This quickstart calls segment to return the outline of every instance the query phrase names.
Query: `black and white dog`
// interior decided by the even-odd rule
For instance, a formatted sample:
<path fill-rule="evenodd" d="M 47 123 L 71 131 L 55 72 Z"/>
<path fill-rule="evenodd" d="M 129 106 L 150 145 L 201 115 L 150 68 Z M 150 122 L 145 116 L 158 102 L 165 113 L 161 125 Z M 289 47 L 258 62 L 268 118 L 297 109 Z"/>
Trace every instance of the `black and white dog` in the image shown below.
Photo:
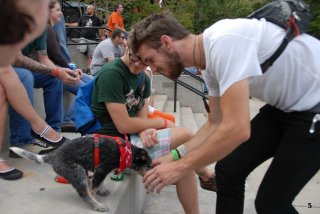
<path fill-rule="evenodd" d="M 128 167 L 133 169 L 142 173 L 150 168 L 152 161 L 148 154 L 145 150 L 132 145 L 120 138 L 100 138 L 97 143 L 97 138 L 89 137 L 81 137 L 64 143 L 62 146 L 50 153 L 45 155 L 38 155 L 16 147 L 11 147 L 10 149 L 22 157 L 40 163 L 47 163 L 51 164 L 55 172 L 68 180 L 76 190 L 81 198 L 96 211 L 105 212 L 110 211 L 108 207 L 104 206 L 95 199 L 94 195 L 96 193 L 100 195 L 106 195 L 110 192 L 103 188 L 101 184 L 107 175 L 113 170 L 119 167 L 123 169 Z M 93 174 L 92 181 L 88 178 L 88 171 L 94 172 Z"/>

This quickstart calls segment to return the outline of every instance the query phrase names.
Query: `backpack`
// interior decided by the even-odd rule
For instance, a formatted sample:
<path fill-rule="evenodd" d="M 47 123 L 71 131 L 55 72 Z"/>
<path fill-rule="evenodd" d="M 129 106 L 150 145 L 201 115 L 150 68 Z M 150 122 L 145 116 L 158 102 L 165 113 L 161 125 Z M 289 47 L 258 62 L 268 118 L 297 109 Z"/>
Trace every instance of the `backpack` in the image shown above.
<path fill-rule="evenodd" d="M 285 49 L 288 44 L 294 37 L 299 35 L 307 31 L 310 22 L 312 17 L 309 11 L 309 5 L 302 0 L 276 0 L 267 4 L 254 12 L 247 17 L 250 18 L 255 18 L 257 19 L 264 18 L 268 21 L 273 23 L 283 28 L 287 31 L 285 36 L 281 44 L 272 56 L 263 63 L 261 65 L 262 72 L 265 73 L 267 70 L 275 61 L 281 54 Z"/>
<path fill-rule="evenodd" d="M 77 132 L 79 132 L 83 135 L 91 134 L 98 130 L 102 127 L 99 121 L 94 115 L 90 106 L 91 105 L 92 93 L 94 84 L 96 77 L 95 77 L 84 85 L 79 88 L 75 101 L 74 107 L 75 117 L 75 125 Z M 143 97 L 143 92 L 145 88 L 145 76 L 144 72 L 139 73 L 138 83 L 138 87 L 136 90 L 136 94 L 137 92 L 138 96 Z"/>
<path fill-rule="evenodd" d="M 75 117 L 75 125 L 77 132 L 79 132 L 83 135 L 90 134 L 97 130 L 101 129 L 101 125 L 99 121 L 97 120 L 92 111 L 90 106 L 91 104 L 92 94 L 94 83 L 96 78 L 94 78 L 88 82 L 84 85 L 79 88 L 75 101 L 74 107 Z"/>

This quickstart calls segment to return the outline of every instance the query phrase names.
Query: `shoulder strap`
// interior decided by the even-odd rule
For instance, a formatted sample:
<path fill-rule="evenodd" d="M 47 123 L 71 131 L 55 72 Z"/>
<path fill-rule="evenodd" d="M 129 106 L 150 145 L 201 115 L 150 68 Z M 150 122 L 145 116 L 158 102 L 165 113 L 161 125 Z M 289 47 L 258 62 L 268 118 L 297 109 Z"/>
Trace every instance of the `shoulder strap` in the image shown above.
<path fill-rule="evenodd" d="M 138 86 L 136 90 L 136 92 L 140 95 L 138 96 L 143 97 L 144 88 L 145 82 L 145 76 L 144 72 L 140 72 L 138 80 Z"/>
<path fill-rule="evenodd" d="M 292 40 L 292 38 L 290 39 L 292 32 L 291 27 L 287 32 L 285 37 L 284 38 L 282 42 L 278 48 L 273 54 L 270 58 L 268 58 L 265 62 L 260 65 L 261 67 L 262 73 L 265 73 L 273 64 L 277 59 L 283 52 L 287 46 L 290 41 Z"/>

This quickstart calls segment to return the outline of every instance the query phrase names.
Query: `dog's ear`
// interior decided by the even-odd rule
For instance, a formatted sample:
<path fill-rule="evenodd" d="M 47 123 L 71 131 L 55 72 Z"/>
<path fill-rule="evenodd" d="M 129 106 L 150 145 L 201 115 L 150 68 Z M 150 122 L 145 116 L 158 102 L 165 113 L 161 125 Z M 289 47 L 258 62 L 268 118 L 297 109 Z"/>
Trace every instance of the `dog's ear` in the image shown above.
<path fill-rule="evenodd" d="M 137 152 L 135 157 L 134 160 L 137 163 L 135 164 L 144 165 L 149 165 L 152 161 L 147 151 L 143 149 L 139 149 Z"/>

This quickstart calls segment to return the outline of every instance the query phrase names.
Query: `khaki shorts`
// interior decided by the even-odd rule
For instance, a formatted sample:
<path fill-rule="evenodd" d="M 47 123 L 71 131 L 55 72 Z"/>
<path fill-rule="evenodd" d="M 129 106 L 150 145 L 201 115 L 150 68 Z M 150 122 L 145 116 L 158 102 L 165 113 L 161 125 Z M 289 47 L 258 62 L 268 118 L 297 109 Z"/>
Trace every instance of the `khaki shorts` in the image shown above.
<path fill-rule="evenodd" d="M 95 49 L 97 45 L 95 44 L 90 44 L 88 45 L 78 45 L 77 48 L 79 52 L 80 53 L 84 54 L 89 57 L 92 57 Z M 93 40 L 89 40 L 84 38 L 80 38 L 79 43 L 88 43 L 97 42 Z"/>

